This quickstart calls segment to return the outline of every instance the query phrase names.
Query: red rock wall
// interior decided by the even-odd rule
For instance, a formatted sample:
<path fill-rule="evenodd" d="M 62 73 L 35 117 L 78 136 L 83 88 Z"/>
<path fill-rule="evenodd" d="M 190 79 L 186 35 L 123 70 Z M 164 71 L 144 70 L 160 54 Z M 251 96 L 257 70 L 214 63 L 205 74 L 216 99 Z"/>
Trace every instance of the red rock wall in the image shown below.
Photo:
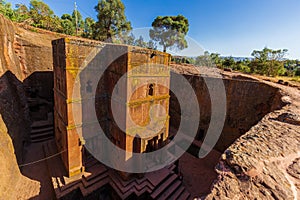
<path fill-rule="evenodd" d="M 23 29 L 17 26 L 0 14 L 0 114 L 3 120 L 0 123 L 2 126 L 7 128 L 7 131 L 0 131 L 1 137 L 10 137 L 14 148 L 7 149 L 1 146 L 0 153 L 0 165 L 4 167 L 0 170 L 5 171 L 5 167 L 8 167 L 7 170 L 13 170 L 13 173 L 19 174 L 18 167 L 14 161 L 17 159 L 18 164 L 22 164 L 23 160 L 23 147 L 25 143 L 29 141 L 30 125 L 31 124 L 26 96 L 25 93 L 23 81 L 36 71 L 47 71 L 52 70 L 52 57 L 51 40 L 58 36 L 54 34 L 50 35 L 45 35 Z M 1 172 L 0 180 L 1 186 L 7 183 L 5 178 Z M 12 162 L 7 162 L 8 159 Z M 9 151 L 9 153 L 4 152 Z"/>
<path fill-rule="evenodd" d="M 252 80 L 243 80 L 235 78 L 227 78 L 223 80 L 225 87 L 227 99 L 227 114 L 224 127 L 220 138 L 215 147 L 215 149 L 221 152 L 225 150 L 238 138 L 248 131 L 252 126 L 256 124 L 268 113 L 281 107 L 280 102 L 280 96 L 279 89 L 275 88 L 263 83 Z M 200 111 L 199 132 L 203 131 L 205 135 L 210 122 L 211 112 L 211 102 L 208 90 L 203 78 L 196 75 L 184 75 L 195 91 L 199 103 Z M 180 122 L 180 107 L 174 95 L 172 93 L 170 104 L 170 125 L 176 129 Z M 172 75 L 171 77 L 171 85 L 172 83 Z"/>
<path fill-rule="evenodd" d="M 299 174 L 300 142 L 299 132 L 300 116 L 299 104 L 300 94 L 297 88 L 283 87 L 273 84 L 276 87 L 280 87 L 282 94 L 287 95 L 282 98 L 286 105 L 279 110 L 269 113 L 246 133 L 234 142 L 225 152 L 221 157 L 220 161 L 216 168 L 218 174 L 218 178 L 213 186 L 211 193 L 205 198 L 209 200 L 238 199 L 275 199 L 279 200 L 294 199 L 299 199 L 300 195 L 300 178 Z"/>

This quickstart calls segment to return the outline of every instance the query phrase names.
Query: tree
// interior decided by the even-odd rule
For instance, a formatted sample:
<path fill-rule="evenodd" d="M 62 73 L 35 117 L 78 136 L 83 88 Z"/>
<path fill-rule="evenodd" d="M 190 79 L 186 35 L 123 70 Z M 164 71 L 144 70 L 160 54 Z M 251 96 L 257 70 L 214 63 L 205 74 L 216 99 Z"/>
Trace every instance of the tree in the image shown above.
<path fill-rule="evenodd" d="M 69 35 L 75 35 L 76 32 L 76 35 L 81 35 L 84 37 L 89 37 L 89 35 L 84 31 L 86 30 L 85 27 L 86 25 L 84 21 L 80 12 L 74 10 L 72 14 L 73 15 L 67 14 L 63 14 L 61 17 L 61 24 L 63 28 L 63 30 L 62 32 Z M 92 18 L 87 18 L 86 21 L 88 23 L 90 30 L 91 28 L 91 24 L 95 22 L 94 21 Z"/>
<path fill-rule="evenodd" d="M 54 17 L 54 13 L 47 4 L 46 5 L 43 1 L 37 0 L 32 0 L 30 1 L 29 12 L 31 17 L 33 21 L 33 23 L 32 25 L 40 28 L 44 28 L 48 30 L 50 30 L 52 18 Z"/>
<path fill-rule="evenodd" d="M 220 54 L 216 53 L 211 53 L 210 56 L 211 61 L 218 67 L 221 68 L 222 66 L 222 59 L 220 58 Z"/>
<path fill-rule="evenodd" d="M 250 68 L 252 73 L 258 73 L 264 75 L 272 76 L 276 76 L 284 73 L 284 64 L 283 59 L 286 54 L 288 50 L 286 49 L 280 50 L 282 49 L 277 50 L 273 50 L 266 47 L 264 49 L 260 51 L 258 50 L 254 50 L 251 55 L 255 58 L 254 59 L 250 64 Z"/>
<path fill-rule="evenodd" d="M 139 38 L 134 41 L 134 46 L 139 46 L 140 47 L 147 48 L 147 41 L 146 43 L 141 35 Z"/>
<path fill-rule="evenodd" d="M 288 50 L 286 49 L 280 50 L 282 49 L 277 50 L 273 50 L 266 47 L 261 51 L 257 50 L 254 50 L 251 55 L 256 59 L 257 59 L 263 62 L 268 61 L 276 60 L 278 61 L 282 61 L 282 60 L 286 54 Z"/>
<path fill-rule="evenodd" d="M 84 22 L 84 30 L 82 34 L 83 37 L 88 38 L 92 38 L 93 36 L 93 27 L 95 23 L 94 19 L 93 19 L 89 17 L 87 17 Z"/>
<path fill-rule="evenodd" d="M 117 37 L 125 32 L 126 32 L 132 29 L 131 27 L 131 23 L 127 20 L 124 12 L 125 8 L 124 4 L 119 0 L 100 0 L 95 8 L 98 14 L 97 13 L 97 18 L 98 20 L 93 27 L 93 38 L 98 40 L 110 42 L 113 42 L 113 37 Z"/>
<path fill-rule="evenodd" d="M 69 14 L 63 14 L 61 17 L 62 20 L 68 20 L 72 22 L 72 16 Z"/>
<path fill-rule="evenodd" d="M 189 24 L 188 19 L 181 15 L 177 15 L 179 16 L 159 16 L 153 21 L 152 25 L 152 29 L 150 29 L 149 34 L 151 39 L 158 42 L 159 44 L 163 46 L 163 51 L 166 52 L 167 48 L 173 47 L 180 49 L 188 48 L 187 47 L 187 42 L 185 39 L 185 37 L 189 29 Z"/>
<path fill-rule="evenodd" d="M 16 8 L 15 12 L 16 16 L 16 21 L 19 22 L 23 22 L 28 19 L 30 18 L 30 14 L 28 9 L 26 5 L 22 4 L 16 4 Z"/>
<path fill-rule="evenodd" d="M 61 17 L 61 23 L 62 29 L 62 33 L 70 35 L 74 35 L 75 31 L 75 28 L 72 17 L 70 14 L 63 14 Z"/>
<path fill-rule="evenodd" d="M 61 18 L 55 15 L 53 11 L 47 4 L 40 0 L 30 0 L 29 13 L 30 16 L 32 20 L 31 26 L 32 25 L 39 28 L 44 28 L 44 29 L 56 32 L 63 32 L 62 21 L 61 23 Z"/>
<path fill-rule="evenodd" d="M 77 34 L 83 31 L 84 29 L 84 22 L 81 14 L 77 9 L 76 11 L 74 10 L 72 14 L 72 21 L 74 28 L 75 26 L 75 31 Z"/>
<path fill-rule="evenodd" d="M 195 60 L 195 64 L 199 66 L 203 66 L 210 67 L 214 66 L 214 64 L 209 52 L 207 51 L 205 51 L 203 55 L 198 56 Z"/>
<path fill-rule="evenodd" d="M 157 47 L 154 41 L 153 40 L 149 40 L 147 43 L 147 48 L 156 50 L 157 48 Z"/>
<path fill-rule="evenodd" d="M 13 11 L 11 3 L 7 3 L 6 1 L 2 0 L 0 0 L 0 13 L 1 13 L 8 18 L 14 21 L 16 20 L 16 18 L 14 10 Z"/>
<path fill-rule="evenodd" d="M 135 44 L 136 39 L 133 33 L 129 31 L 127 32 L 128 31 L 124 32 L 123 33 L 118 35 L 118 37 L 115 37 L 113 42 L 119 44 L 123 44 L 130 45 L 134 46 Z"/>
<path fill-rule="evenodd" d="M 226 68 L 230 68 L 235 69 L 236 62 L 235 61 L 233 57 L 231 55 L 230 57 L 226 57 L 223 62 L 222 65 Z"/>
<path fill-rule="evenodd" d="M 49 19 L 49 22 L 48 22 L 46 27 L 44 27 L 48 30 L 55 32 L 62 32 L 63 30 L 62 24 L 61 23 L 61 19 L 57 16 L 55 15 L 52 17 L 47 18 Z"/>
<path fill-rule="evenodd" d="M 296 76 L 300 76 L 300 61 L 298 60 L 296 60 L 296 64 L 295 73 Z"/>

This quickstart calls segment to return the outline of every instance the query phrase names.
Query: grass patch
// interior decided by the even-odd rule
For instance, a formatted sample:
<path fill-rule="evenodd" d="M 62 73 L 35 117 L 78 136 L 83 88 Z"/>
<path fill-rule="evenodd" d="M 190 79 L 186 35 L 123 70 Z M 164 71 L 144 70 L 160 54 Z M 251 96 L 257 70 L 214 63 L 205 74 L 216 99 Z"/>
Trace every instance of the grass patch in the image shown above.
<path fill-rule="evenodd" d="M 290 80 L 292 81 L 299 82 L 300 84 L 300 76 L 295 76 L 297 77 L 294 77 Z"/>
<path fill-rule="evenodd" d="M 279 79 L 286 81 L 290 81 L 299 82 L 300 84 L 300 76 L 290 77 L 284 76 L 280 76 L 276 78 Z"/>

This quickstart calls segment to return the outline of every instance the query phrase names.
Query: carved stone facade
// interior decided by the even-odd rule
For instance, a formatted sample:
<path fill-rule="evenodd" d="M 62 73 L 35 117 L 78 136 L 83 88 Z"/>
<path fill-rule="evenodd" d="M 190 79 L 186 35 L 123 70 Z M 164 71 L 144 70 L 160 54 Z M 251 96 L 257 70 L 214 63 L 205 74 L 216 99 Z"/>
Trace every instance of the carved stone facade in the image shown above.
<path fill-rule="evenodd" d="M 54 79 L 55 117 L 55 133 L 56 143 L 69 177 L 71 177 L 84 172 L 83 155 L 84 144 L 90 148 L 97 148 L 100 153 L 105 154 L 105 145 L 101 141 L 102 136 L 95 132 L 96 126 L 100 126 L 112 143 L 127 152 L 123 159 L 130 159 L 131 153 L 151 152 L 165 145 L 168 137 L 169 127 L 169 94 L 170 76 L 169 67 L 170 55 L 162 52 L 123 45 L 105 44 L 100 42 L 65 38 L 53 41 Z M 103 70 L 102 76 L 96 81 L 90 78 L 96 71 Z M 95 109 L 97 120 L 93 120 L 90 113 L 85 110 Z M 155 134 L 151 129 L 159 127 Z M 79 85 L 79 90 L 76 90 L 76 85 Z"/>

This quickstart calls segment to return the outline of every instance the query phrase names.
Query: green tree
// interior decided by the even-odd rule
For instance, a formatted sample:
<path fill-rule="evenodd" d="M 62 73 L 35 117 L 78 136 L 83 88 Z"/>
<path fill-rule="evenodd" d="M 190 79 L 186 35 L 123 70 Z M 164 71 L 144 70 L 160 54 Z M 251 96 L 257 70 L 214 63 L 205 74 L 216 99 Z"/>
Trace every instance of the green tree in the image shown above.
<path fill-rule="evenodd" d="M 155 43 L 151 40 L 147 41 L 149 42 L 144 41 L 144 39 L 141 35 L 139 38 L 134 40 L 133 45 L 135 46 L 144 47 L 142 48 L 156 49 Z"/>
<path fill-rule="evenodd" d="M 54 17 L 54 13 L 47 4 L 40 0 L 32 0 L 30 1 L 29 12 L 31 17 L 33 21 L 33 23 L 32 25 L 40 28 L 44 28 L 48 30 L 51 30 L 52 20 L 53 22 L 52 18 Z"/>
<path fill-rule="evenodd" d="M 286 74 L 285 75 L 289 76 L 293 76 L 291 77 L 295 76 L 297 68 L 297 60 L 289 60 L 291 59 L 287 60 L 284 62 L 284 66 L 286 70 Z"/>
<path fill-rule="evenodd" d="M 95 23 L 94 19 L 93 19 L 89 17 L 87 17 L 84 22 L 84 30 L 82 34 L 83 37 L 88 38 L 92 38 L 93 36 L 93 27 Z"/>
<path fill-rule="evenodd" d="M 31 17 L 30 16 L 29 10 L 25 4 L 16 4 L 16 11 L 15 9 L 16 17 L 16 21 L 19 22 L 23 22 Z"/>
<path fill-rule="evenodd" d="M 141 35 L 139 38 L 134 41 L 134 46 L 139 46 L 140 47 L 147 48 L 147 41 L 146 43 Z"/>
<path fill-rule="evenodd" d="M 179 16 L 159 16 L 153 21 L 152 25 L 152 29 L 150 29 L 149 34 L 151 39 L 158 42 L 159 44 L 163 46 L 163 51 L 166 52 L 167 48 L 172 48 L 170 47 L 181 49 L 187 48 L 187 42 L 185 39 L 185 37 L 189 29 L 189 24 L 188 19 L 181 15 L 177 15 Z"/>
<path fill-rule="evenodd" d="M 94 27 L 93 32 L 93 38 L 98 40 L 110 42 L 114 42 L 114 38 L 132 29 L 131 27 L 131 23 L 127 20 L 124 11 L 125 11 L 125 7 L 121 0 L 100 0 L 95 8 L 98 14 L 97 13 L 97 18 L 98 20 L 93 27 Z"/>
<path fill-rule="evenodd" d="M 205 51 L 204 54 L 197 57 L 196 56 L 195 63 L 196 65 L 201 66 L 211 67 L 215 65 L 214 64 L 209 52 L 207 51 Z"/>
<path fill-rule="evenodd" d="M 62 20 L 68 20 L 72 22 L 72 16 L 69 14 L 63 14 L 61 17 Z"/>
<path fill-rule="evenodd" d="M 246 60 L 242 60 L 235 62 L 235 63 L 231 68 L 234 70 L 240 71 L 246 73 L 250 73 L 250 69 L 248 65 L 248 61 Z"/>
<path fill-rule="evenodd" d="M 61 19 L 62 33 L 70 35 L 74 35 L 75 31 L 75 26 L 73 24 L 72 20 L 68 19 L 69 18 L 61 17 L 64 19 Z"/>
<path fill-rule="evenodd" d="M 144 40 L 144 39 L 140 34 L 139 38 L 136 39 L 133 33 L 125 33 L 123 36 L 118 39 L 117 43 L 130 45 L 134 46 L 138 46 L 143 48 L 156 49 L 155 43 L 151 40 L 148 41 L 148 42 Z"/>
<path fill-rule="evenodd" d="M 273 50 L 266 47 L 264 49 L 260 51 L 258 50 L 254 50 L 251 55 L 255 58 L 254 59 L 249 65 L 252 73 L 258 73 L 264 75 L 272 76 L 276 76 L 282 74 L 285 72 L 283 59 L 286 54 L 288 50 L 286 49 L 280 50 L 282 49 L 277 50 Z"/>
<path fill-rule="evenodd" d="M 14 21 L 16 20 L 16 18 L 14 10 L 12 8 L 12 4 L 10 3 L 5 2 L 7 1 L 1 0 L 0 1 L 0 13 L 1 13 L 8 18 Z"/>
<path fill-rule="evenodd" d="M 220 54 L 216 53 L 211 53 L 210 56 L 211 60 L 217 67 L 221 68 L 222 66 L 222 59 L 220 58 Z"/>
<path fill-rule="evenodd" d="M 48 22 L 46 27 L 44 27 L 48 30 L 55 32 L 63 32 L 63 28 L 61 23 L 61 19 L 57 16 L 55 15 L 52 17 L 47 18 L 49 19 L 49 22 Z"/>
<path fill-rule="evenodd" d="M 147 48 L 151 49 L 155 49 L 156 51 L 157 47 L 154 41 L 150 39 L 147 43 Z"/>
<path fill-rule="evenodd" d="M 256 59 L 263 62 L 268 61 L 276 60 L 281 61 L 284 57 L 286 54 L 288 50 L 286 49 L 280 50 L 282 49 L 277 50 L 273 50 L 266 47 L 264 49 L 260 51 L 258 50 L 254 50 L 251 55 Z"/>
<path fill-rule="evenodd" d="M 222 64 L 224 68 L 230 68 L 235 69 L 236 62 L 235 61 L 233 57 L 231 55 L 230 57 L 226 57 L 223 62 Z"/>
<path fill-rule="evenodd" d="M 123 33 L 116 38 L 114 38 L 114 43 L 123 44 L 130 45 L 134 46 L 135 44 L 136 39 L 133 33 L 129 32 L 125 32 Z"/>
<path fill-rule="evenodd" d="M 75 28 L 75 32 L 79 35 L 81 35 L 84 29 L 84 23 L 81 13 L 77 10 L 78 11 L 73 11 L 72 16 L 72 21 L 73 25 Z"/>
<path fill-rule="evenodd" d="M 296 60 L 295 74 L 296 76 L 300 76 L 300 61 L 298 60 Z"/>

